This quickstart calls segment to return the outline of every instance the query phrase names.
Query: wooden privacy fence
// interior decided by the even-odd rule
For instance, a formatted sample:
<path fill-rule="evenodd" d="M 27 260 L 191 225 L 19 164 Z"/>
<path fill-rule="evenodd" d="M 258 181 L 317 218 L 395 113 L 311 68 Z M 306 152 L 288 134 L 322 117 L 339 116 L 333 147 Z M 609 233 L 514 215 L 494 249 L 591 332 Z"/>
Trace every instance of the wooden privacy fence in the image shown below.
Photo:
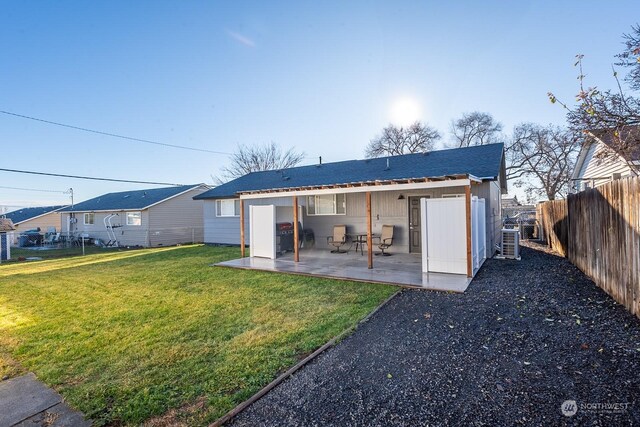
<path fill-rule="evenodd" d="M 568 236 L 569 232 L 567 200 L 556 200 L 539 204 L 537 207 L 537 219 L 541 229 L 542 238 L 553 250 L 566 257 L 567 255 Z"/>
<path fill-rule="evenodd" d="M 543 228 L 542 234 L 550 247 L 565 256 L 575 265 L 594 280 L 596 284 L 640 318 L 640 178 L 627 178 L 613 181 L 604 185 L 569 196 L 567 200 L 547 202 L 538 205 L 538 216 Z"/>

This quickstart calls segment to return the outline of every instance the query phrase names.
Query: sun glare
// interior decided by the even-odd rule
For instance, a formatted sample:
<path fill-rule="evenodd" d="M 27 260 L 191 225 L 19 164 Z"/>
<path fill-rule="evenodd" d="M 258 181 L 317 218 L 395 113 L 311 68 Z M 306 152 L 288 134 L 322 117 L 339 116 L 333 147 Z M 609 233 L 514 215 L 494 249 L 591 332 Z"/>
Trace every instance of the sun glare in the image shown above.
<path fill-rule="evenodd" d="M 422 112 L 421 106 L 416 99 L 409 97 L 402 97 L 395 100 L 392 104 L 390 110 L 390 119 L 393 124 L 400 126 L 407 126 L 417 121 L 421 120 Z"/>

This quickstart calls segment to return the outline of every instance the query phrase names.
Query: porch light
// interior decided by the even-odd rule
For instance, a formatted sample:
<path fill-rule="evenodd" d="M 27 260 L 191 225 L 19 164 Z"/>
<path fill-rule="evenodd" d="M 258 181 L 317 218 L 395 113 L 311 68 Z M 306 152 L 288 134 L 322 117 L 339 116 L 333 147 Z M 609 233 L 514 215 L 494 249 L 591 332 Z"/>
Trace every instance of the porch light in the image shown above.
<path fill-rule="evenodd" d="M 404 200 L 405 198 L 406 197 L 402 194 L 401 193 L 398 197 L 398 200 Z"/>

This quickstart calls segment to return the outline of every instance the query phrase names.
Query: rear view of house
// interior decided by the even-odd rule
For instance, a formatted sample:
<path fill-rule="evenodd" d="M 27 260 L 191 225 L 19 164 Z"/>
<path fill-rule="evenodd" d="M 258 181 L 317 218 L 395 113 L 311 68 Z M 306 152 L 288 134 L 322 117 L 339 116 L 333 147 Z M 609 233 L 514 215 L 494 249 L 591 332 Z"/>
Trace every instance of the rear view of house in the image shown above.
<path fill-rule="evenodd" d="M 132 246 L 155 247 L 203 241 L 203 202 L 192 199 L 210 188 L 203 184 L 199 184 L 112 193 L 109 193 L 77 204 L 62 210 L 62 228 L 64 236 L 69 234 L 71 241 L 83 236 L 93 243 L 109 246 Z"/>
<path fill-rule="evenodd" d="M 247 225 L 244 235 L 251 237 L 250 206 L 275 205 L 275 218 L 277 223 L 293 221 L 293 210 L 291 196 L 299 196 L 298 220 L 304 228 L 314 232 L 315 248 L 331 246 L 327 243 L 336 225 L 345 224 L 348 234 L 356 235 L 366 229 L 366 193 L 371 192 L 372 232 L 380 234 L 384 225 L 394 226 L 393 252 L 420 253 L 422 249 L 421 212 L 420 199 L 465 198 L 466 190 L 470 188 L 470 195 L 486 200 L 485 222 L 487 254 L 493 256 L 495 245 L 500 241 L 501 219 L 500 195 L 506 192 L 504 149 L 502 143 L 481 146 L 360 160 L 356 160 L 297 167 L 275 171 L 254 172 L 217 187 L 196 197 L 204 201 L 205 242 L 215 244 L 241 244 L 241 220 Z M 245 201 L 244 218 L 240 218 L 241 212 L 241 201 Z"/>
<path fill-rule="evenodd" d="M 2 215 L 13 222 L 15 229 L 10 236 L 10 241 L 11 245 L 17 245 L 19 241 L 18 237 L 20 233 L 29 230 L 39 230 L 41 235 L 48 232 L 57 233 L 61 231 L 61 211 L 66 205 L 59 205 L 57 206 L 33 207 L 21 209 Z"/>

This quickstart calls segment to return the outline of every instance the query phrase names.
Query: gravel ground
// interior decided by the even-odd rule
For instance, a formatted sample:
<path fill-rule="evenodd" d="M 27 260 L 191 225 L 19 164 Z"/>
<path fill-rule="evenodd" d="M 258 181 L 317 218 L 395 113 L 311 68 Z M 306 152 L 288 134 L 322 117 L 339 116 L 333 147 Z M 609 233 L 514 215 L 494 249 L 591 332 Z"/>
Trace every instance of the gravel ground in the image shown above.
<path fill-rule="evenodd" d="M 603 426 L 640 424 L 640 321 L 615 302 L 566 260 L 546 252 L 543 247 L 530 243 L 522 251 L 522 261 L 488 260 L 464 295 L 406 289 L 344 341 L 324 353 L 228 423 L 235 426 L 392 425 L 592 425 Z M 571 417 L 562 415 L 561 406 L 565 400 L 576 400 L 578 413 Z M 594 405 L 623 403 L 612 412 Z"/>

